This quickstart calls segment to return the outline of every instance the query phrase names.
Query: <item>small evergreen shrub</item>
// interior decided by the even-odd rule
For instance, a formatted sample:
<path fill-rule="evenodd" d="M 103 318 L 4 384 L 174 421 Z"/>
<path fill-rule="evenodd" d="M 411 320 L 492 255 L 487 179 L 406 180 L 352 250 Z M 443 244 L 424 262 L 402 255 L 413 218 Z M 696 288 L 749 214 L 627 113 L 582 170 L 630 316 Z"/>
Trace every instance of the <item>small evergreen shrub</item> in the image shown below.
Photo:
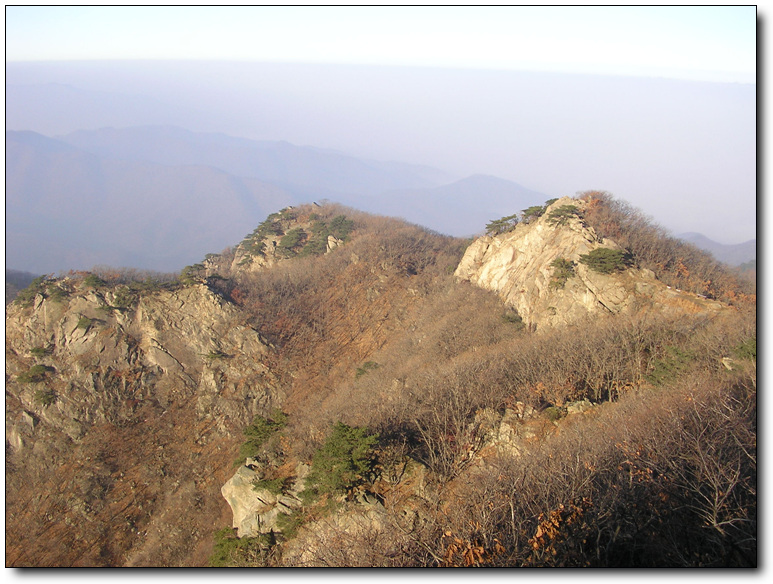
<path fill-rule="evenodd" d="M 97 288 L 105 286 L 106 282 L 101 278 L 95 274 L 89 273 L 83 280 L 83 286 L 90 288 Z"/>
<path fill-rule="evenodd" d="M 305 500 L 310 500 L 315 495 L 326 493 L 344 493 L 364 483 L 375 469 L 376 459 L 374 448 L 378 440 L 378 435 L 369 435 L 366 428 L 352 427 L 337 421 L 325 444 L 314 454 L 311 470 L 307 478 L 307 486 Z"/>
<path fill-rule="evenodd" d="M 547 222 L 551 225 L 566 225 L 569 220 L 580 215 L 579 208 L 575 205 L 562 205 L 548 214 Z"/>
<path fill-rule="evenodd" d="M 757 348 L 756 337 L 750 337 L 734 349 L 734 354 L 740 359 L 746 359 L 756 361 L 757 353 Z"/>
<path fill-rule="evenodd" d="M 253 483 L 253 490 L 257 491 L 266 490 L 273 494 L 278 496 L 282 494 L 287 486 L 288 478 L 276 478 L 272 479 L 264 479 L 258 480 Z"/>
<path fill-rule="evenodd" d="M 579 261 L 598 273 L 609 274 L 626 269 L 631 263 L 630 257 L 623 250 L 607 248 L 598 248 L 586 254 L 580 255 Z"/>
<path fill-rule="evenodd" d="M 50 300 L 60 303 L 65 301 L 69 295 L 63 288 L 52 283 L 46 287 L 46 292 Z"/>
<path fill-rule="evenodd" d="M 93 320 L 85 316 L 81 316 L 78 321 L 76 328 L 81 329 L 88 330 L 88 328 L 92 325 L 93 321 Z"/>
<path fill-rule="evenodd" d="M 39 347 L 35 347 L 30 350 L 30 354 L 36 357 L 42 357 L 52 352 L 52 348 L 49 346 L 45 347 L 41 346 Z"/>
<path fill-rule="evenodd" d="M 33 398 L 36 404 L 44 407 L 52 404 L 56 402 L 57 396 L 53 390 L 46 388 L 35 390 Z"/>
<path fill-rule="evenodd" d="M 521 316 L 515 309 L 509 309 L 503 313 L 502 318 L 503 321 L 514 325 L 519 329 L 523 328 L 525 325 Z"/>
<path fill-rule="evenodd" d="M 506 216 L 499 219 L 490 221 L 486 227 L 486 234 L 488 235 L 495 236 L 503 234 L 514 230 L 518 223 L 518 214 L 513 214 L 515 215 Z"/>
<path fill-rule="evenodd" d="M 216 532 L 214 538 L 215 542 L 212 554 L 209 560 L 209 567 L 230 567 L 266 565 L 271 550 L 276 543 L 275 535 L 270 533 L 251 538 L 239 538 L 233 528 L 227 527 Z"/>
<path fill-rule="evenodd" d="M 563 289 L 567 280 L 575 275 L 573 262 L 562 257 L 559 257 L 552 261 L 550 265 L 554 270 L 549 285 L 550 287 L 558 289 Z"/>
<path fill-rule="evenodd" d="M 357 379 L 363 375 L 364 375 L 370 371 L 376 369 L 380 366 L 377 362 L 371 361 L 366 361 L 361 367 L 357 368 L 355 374 L 355 378 Z"/>
<path fill-rule="evenodd" d="M 31 367 L 28 371 L 17 376 L 17 381 L 25 383 L 37 383 L 43 381 L 49 372 L 54 372 L 53 368 L 43 365 L 38 364 Z"/>
<path fill-rule="evenodd" d="M 276 247 L 278 251 L 287 257 L 290 257 L 296 254 L 306 241 L 307 235 L 304 230 L 299 227 L 296 227 L 287 232 L 280 240 Z"/>
<path fill-rule="evenodd" d="M 565 412 L 561 407 L 551 406 L 545 409 L 544 413 L 547 419 L 551 421 L 556 421 L 565 416 Z"/>
<path fill-rule="evenodd" d="M 540 217 L 545 213 L 546 207 L 538 205 L 536 206 L 532 206 L 522 211 L 522 222 L 528 223 Z"/>
<path fill-rule="evenodd" d="M 339 239 L 344 241 L 348 241 L 348 237 L 354 228 L 354 221 L 347 219 L 345 215 L 338 215 L 331 220 L 329 228 L 330 230 L 330 234 Z"/>
<path fill-rule="evenodd" d="M 245 459 L 257 456 L 261 451 L 265 443 L 275 434 L 282 430 L 287 425 L 287 415 L 283 412 L 276 410 L 270 418 L 260 416 L 256 416 L 251 424 L 245 428 L 243 432 L 247 439 L 240 447 L 239 456 L 239 463 Z"/>
<path fill-rule="evenodd" d="M 45 283 L 49 276 L 44 275 L 36 278 L 31 282 L 27 288 L 20 290 L 13 302 L 25 307 L 31 306 L 34 299 L 37 295 L 43 293 L 46 289 L 46 285 Z"/>
<path fill-rule="evenodd" d="M 695 356 L 691 351 L 684 350 L 674 346 L 667 346 L 664 358 L 656 359 L 652 362 L 650 371 L 645 375 L 645 379 L 654 385 L 661 386 L 676 380 L 679 375 L 685 371 Z"/>

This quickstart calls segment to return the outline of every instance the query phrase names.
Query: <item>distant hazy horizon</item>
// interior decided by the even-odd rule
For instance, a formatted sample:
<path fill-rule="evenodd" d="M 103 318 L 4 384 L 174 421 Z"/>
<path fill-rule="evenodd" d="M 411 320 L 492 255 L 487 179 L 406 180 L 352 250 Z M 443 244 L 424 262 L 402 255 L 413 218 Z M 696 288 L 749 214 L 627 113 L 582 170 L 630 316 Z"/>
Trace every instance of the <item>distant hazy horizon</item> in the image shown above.
<path fill-rule="evenodd" d="M 406 67 L 174 61 L 81 61 L 69 62 L 6 63 L 6 129 L 33 130 L 52 137 L 80 129 L 159 124 L 262 140 L 283 140 L 296 144 L 337 150 L 356 157 L 427 165 L 458 175 L 486 174 L 505 178 L 554 197 L 587 190 L 606 190 L 638 207 L 674 233 L 699 232 L 720 243 L 735 244 L 756 238 L 756 85 L 615 76 Z"/>

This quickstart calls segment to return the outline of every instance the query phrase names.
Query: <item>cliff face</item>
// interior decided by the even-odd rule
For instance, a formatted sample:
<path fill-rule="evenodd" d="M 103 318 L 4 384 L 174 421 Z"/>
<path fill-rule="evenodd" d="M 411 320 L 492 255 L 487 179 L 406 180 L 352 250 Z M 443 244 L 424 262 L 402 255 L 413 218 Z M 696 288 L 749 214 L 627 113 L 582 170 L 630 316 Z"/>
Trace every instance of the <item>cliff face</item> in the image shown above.
<path fill-rule="evenodd" d="M 658 281 L 650 270 L 630 268 L 608 274 L 595 271 L 579 261 L 580 257 L 601 248 L 620 250 L 620 245 L 609 239 L 601 240 L 592 228 L 582 221 L 583 201 L 564 197 L 549 205 L 542 216 L 517 225 L 512 231 L 496 236 L 483 236 L 470 245 L 455 272 L 456 277 L 497 293 L 506 303 L 516 309 L 525 323 L 533 328 L 570 324 L 601 315 L 627 313 L 643 310 L 656 310 L 663 313 L 717 311 L 724 305 L 695 295 L 672 289 Z M 558 258 L 573 262 L 573 275 L 567 278 L 562 286 L 556 285 L 556 268 L 550 265 Z M 550 213 L 568 205 L 576 207 L 578 213 L 568 218 L 564 224 L 551 223 Z"/>
<path fill-rule="evenodd" d="M 202 285 L 145 293 L 127 301 L 124 290 L 91 289 L 76 281 L 60 280 L 35 297 L 30 306 L 9 305 L 6 317 L 6 441 L 9 467 L 15 472 L 7 473 L 7 560 L 16 565 L 100 565 L 145 564 L 197 565 L 206 562 L 206 550 L 196 548 L 229 511 L 218 495 L 224 476 L 221 451 L 241 439 L 241 430 L 259 410 L 274 407 L 281 397 L 275 379 L 265 363 L 270 350 L 247 323 L 240 310 Z M 164 538 L 171 525 L 190 529 L 183 538 Z M 67 525 L 82 525 L 84 529 L 70 530 Z M 133 505 L 141 492 L 141 504 Z M 34 491 L 23 487 L 35 483 Z"/>

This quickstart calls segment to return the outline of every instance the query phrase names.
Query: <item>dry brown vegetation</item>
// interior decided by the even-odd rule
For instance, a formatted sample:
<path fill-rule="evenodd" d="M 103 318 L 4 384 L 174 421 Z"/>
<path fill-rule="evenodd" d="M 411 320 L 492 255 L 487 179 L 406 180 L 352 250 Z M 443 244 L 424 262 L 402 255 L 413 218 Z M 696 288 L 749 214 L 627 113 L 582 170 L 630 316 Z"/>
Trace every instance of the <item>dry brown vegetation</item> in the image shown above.
<path fill-rule="evenodd" d="M 584 218 L 601 238 L 610 238 L 629 251 L 641 266 L 652 270 L 660 280 L 673 287 L 734 303 L 756 301 L 756 286 L 750 278 L 740 278 L 738 272 L 716 260 L 711 254 L 670 235 L 665 229 L 654 223 L 639 210 L 622 200 L 616 199 L 607 192 L 589 191 L 581 194 L 581 198 L 587 202 Z"/>
<path fill-rule="evenodd" d="M 372 216 L 334 205 L 295 209 L 301 219 L 313 212 L 327 219 L 343 214 L 355 222 L 350 242 L 325 255 L 295 258 L 258 273 L 228 273 L 209 284 L 246 312 L 249 321 L 274 348 L 265 358 L 287 397 L 281 408 L 290 415 L 283 436 L 286 461 L 310 461 L 336 421 L 378 433 L 379 474 L 366 487 L 384 503 L 376 519 L 352 529 L 329 520 L 328 528 L 298 534 L 294 554 L 280 542 L 270 553 L 233 559 L 239 565 L 414 566 L 546 566 L 639 567 L 756 566 L 756 308 L 754 295 L 715 262 L 669 238 L 631 209 L 603 194 L 586 194 L 594 203 L 585 218 L 604 237 L 611 237 L 630 250 L 637 261 L 671 285 L 733 301 L 736 309 L 714 316 L 662 317 L 652 313 L 595 320 L 560 329 L 528 332 L 494 294 L 454 280 L 453 274 L 467 243 L 396 220 Z M 518 408 L 534 407 L 536 415 L 518 423 L 532 434 L 517 452 L 483 448 L 496 420 Z M 172 531 L 135 562 L 179 564 L 194 557 L 183 550 L 194 541 Z M 220 481 L 228 473 L 239 446 L 233 441 L 223 445 L 222 461 L 208 453 L 206 463 Z M 199 502 L 214 531 L 228 524 L 219 505 Z M 122 456 L 141 453 L 144 442 L 123 432 Z M 565 416 L 568 403 L 586 399 L 595 405 L 585 414 Z M 115 454 L 103 453 L 97 475 L 114 472 Z M 298 516 L 302 522 L 326 517 L 321 507 L 307 507 Z M 191 489 L 186 502 L 197 489 L 193 476 L 176 471 Z M 121 559 L 119 537 L 114 550 L 103 548 L 107 558 Z M 201 549 L 211 549 L 211 538 L 197 544 L 196 564 L 201 562 Z M 164 432 L 145 435 L 155 449 Z M 302 560 L 297 548 L 313 550 L 313 560 Z M 86 555 L 83 564 L 100 565 L 100 558 Z M 138 517 L 140 532 L 150 519 Z M 167 453 L 176 452 L 166 436 Z M 179 444 L 189 442 L 180 429 Z"/>
<path fill-rule="evenodd" d="M 385 485 L 372 485 L 394 505 L 385 526 L 313 544 L 321 565 L 679 566 L 754 565 L 756 561 L 756 373 L 748 363 L 729 372 L 720 361 L 756 334 L 756 308 L 748 296 L 731 316 L 664 318 L 651 313 L 589 322 L 569 328 L 530 333 L 506 318 L 507 310 L 494 295 L 453 280 L 451 274 L 464 245 L 411 225 L 360 215 L 352 243 L 325 258 L 288 263 L 273 271 L 237 281 L 241 302 L 293 372 L 287 405 L 296 457 L 308 460 L 334 421 L 366 427 L 379 434 Z M 600 405 L 580 421 L 543 424 L 540 445 L 518 457 L 487 457 L 485 466 L 478 466 L 487 428 L 478 415 L 484 411 L 502 412 L 520 401 L 541 411 L 584 399 Z M 394 469 L 411 458 L 430 468 L 431 493 L 418 502 L 422 525 L 404 526 L 404 509 L 391 499 L 403 491 Z M 719 296 L 738 284 L 728 276 Z M 355 373 L 365 362 L 377 365 Z"/>

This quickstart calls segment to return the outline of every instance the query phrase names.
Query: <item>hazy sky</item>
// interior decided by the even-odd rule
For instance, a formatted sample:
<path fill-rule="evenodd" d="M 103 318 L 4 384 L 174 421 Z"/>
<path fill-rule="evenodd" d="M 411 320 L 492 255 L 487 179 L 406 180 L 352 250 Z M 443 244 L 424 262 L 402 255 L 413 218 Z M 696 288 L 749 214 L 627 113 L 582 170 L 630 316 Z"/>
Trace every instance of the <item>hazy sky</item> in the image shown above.
<path fill-rule="evenodd" d="M 756 74 L 756 10 L 754 6 L 640 7 L 275 7 L 57 7 L 6 6 L 6 61 L 97 59 L 190 59 L 432 66 L 658 76 L 698 80 L 754 83 Z"/>
<path fill-rule="evenodd" d="M 757 158 L 757 12 L 754 6 L 566 7 L 56 7 L 6 6 L 6 83 L 19 91 L 6 94 L 6 128 L 37 131 L 50 136 L 75 130 L 162 123 L 244 137 L 336 149 L 359 157 L 427 164 L 461 175 L 480 173 L 506 178 L 553 197 L 590 189 L 607 190 L 645 211 L 674 232 L 699 231 L 723 243 L 738 243 L 756 236 Z M 63 99 L 44 102 L 19 97 L 26 87 L 47 87 Z M 137 111 L 167 110 L 164 120 Z"/>

